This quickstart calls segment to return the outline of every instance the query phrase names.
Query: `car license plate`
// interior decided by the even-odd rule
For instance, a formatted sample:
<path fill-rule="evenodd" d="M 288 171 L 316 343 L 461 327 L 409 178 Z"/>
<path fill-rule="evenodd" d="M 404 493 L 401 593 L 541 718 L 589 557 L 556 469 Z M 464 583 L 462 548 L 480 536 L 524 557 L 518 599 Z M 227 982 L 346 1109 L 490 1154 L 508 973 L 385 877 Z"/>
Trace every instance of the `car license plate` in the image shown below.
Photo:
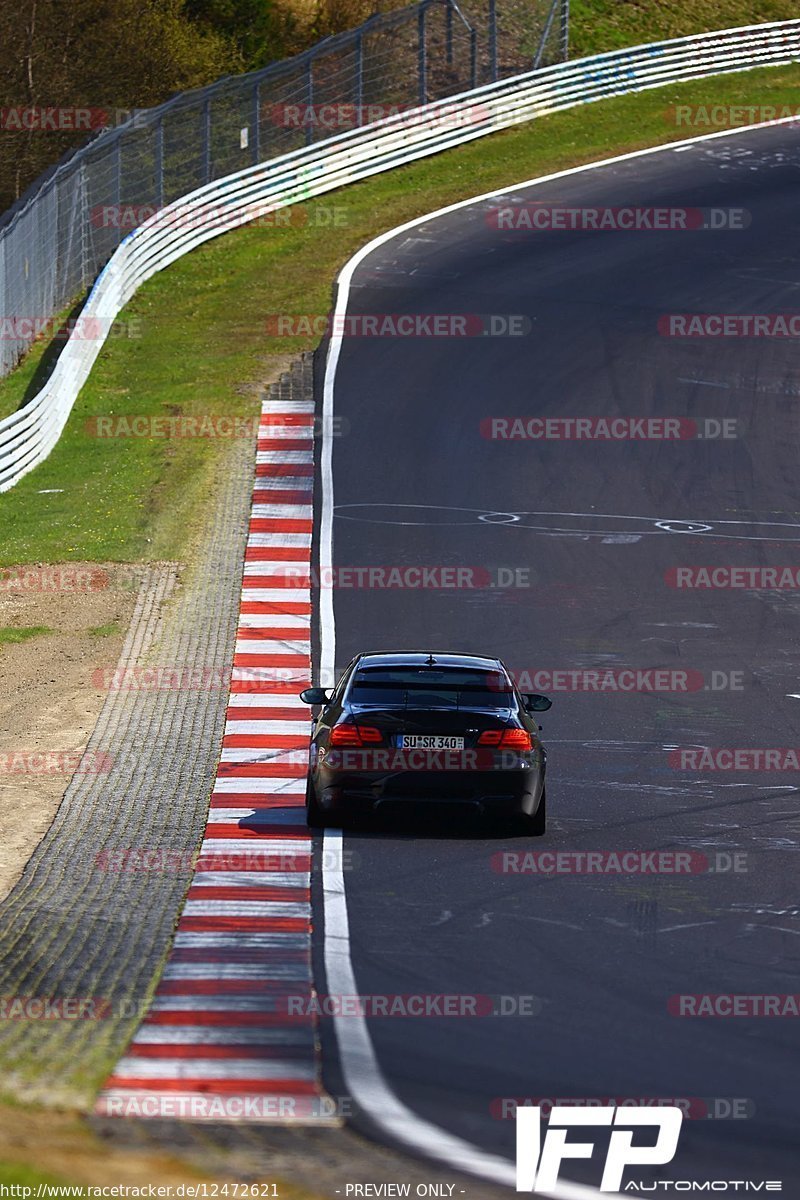
<path fill-rule="evenodd" d="M 399 747 L 403 749 L 449 750 L 464 750 L 464 737 L 435 735 L 399 735 Z"/>

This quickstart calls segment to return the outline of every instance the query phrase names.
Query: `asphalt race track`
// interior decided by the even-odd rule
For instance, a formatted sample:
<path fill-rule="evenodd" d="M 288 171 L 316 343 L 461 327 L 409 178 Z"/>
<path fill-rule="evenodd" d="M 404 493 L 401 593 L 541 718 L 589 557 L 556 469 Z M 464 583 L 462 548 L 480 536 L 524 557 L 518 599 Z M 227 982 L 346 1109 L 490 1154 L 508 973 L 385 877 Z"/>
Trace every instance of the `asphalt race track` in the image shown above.
<path fill-rule="evenodd" d="M 344 835 L 358 866 L 346 873 L 353 967 L 360 993 L 531 996 L 525 1016 L 368 1020 L 378 1062 L 392 1090 L 413 1113 L 489 1152 L 513 1160 L 514 1121 L 496 1117 L 499 1098 L 684 1098 L 693 1101 L 676 1160 L 660 1174 L 671 1179 L 781 1179 L 787 1196 L 800 1185 L 797 1017 L 679 1017 L 669 999 L 684 994 L 783 995 L 800 991 L 799 775 L 786 769 L 706 770 L 681 768 L 674 748 L 787 748 L 800 744 L 800 597 L 795 589 L 676 589 L 668 574 L 678 566 L 780 566 L 800 564 L 800 383 L 790 338 L 669 338 L 658 333 L 659 318 L 671 313 L 783 313 L 797 310 L 800 294 L 800 130 L 782 125 L 669 150 L 506 193 L 425 222 L 379 247 L 355 270 L 348 314 L 516 314 L 530 321 L 522 337 L 345 337 L 335 380 L 335 411 L 345 433 L 333 439 L 334 566 L 458 566 L 474 568 L 474 587 L 335 588 L 336 668 L 362 649 L 449 649 L 500 655 L 515 673 L 653 667 L 686 674 L 691 691 L 594 692 L 552 689 L 554 708 L 541 719 L 548 752 L 549 831 L 544 840 L 492 836 L 475 827 L 380 827 Z M 497 230 L 490 210 L 532 200 L 545 205 L 746 210 L 745 228 L 619 231 Z M 735 418 L 735 438 L 619 441 L 491 440 L 480 432 L 487 418 L 517 416 Z M 496 870 L 501 853 L 527 851 L 695 851 L 720 869 L 678 874 L 517 874 Z M 335 1040 L 325 1025 L 322 1054 L 330 1087 L 341 1077 Z M 598 1157 L 565 1170 L 568 1179 L 599 1184 Z M 738 1101 L 742 1119 L 707 1119 L 726 1100 Z M 535 174 L 531 163 L 510 165 L 509 174 Z"/>

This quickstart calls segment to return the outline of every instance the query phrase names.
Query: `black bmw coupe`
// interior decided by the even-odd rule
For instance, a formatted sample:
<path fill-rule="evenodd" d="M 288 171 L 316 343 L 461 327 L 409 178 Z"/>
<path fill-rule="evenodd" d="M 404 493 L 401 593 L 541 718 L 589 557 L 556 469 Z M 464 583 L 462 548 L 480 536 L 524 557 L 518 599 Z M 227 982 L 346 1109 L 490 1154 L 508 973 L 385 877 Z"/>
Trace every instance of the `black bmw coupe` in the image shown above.
<path fill-rule="evenodd" d="M 450 653 L 403 653 L 361 653 L 349 664 L 331 694 L 317 686 L 302 691 L 301 700 L 320 709 L 312 728 L 306 800 L 308 825 L 315 827 L 344 824 L 363 814 L 416 807 L 453 812 L 468 812 L 491 819 L 515 819 L 536 836 L 546 832 L 545 754 L 534 713 L 551 708 L 548 697 L 520 693 L 503 663 L 496 658 Z"/>

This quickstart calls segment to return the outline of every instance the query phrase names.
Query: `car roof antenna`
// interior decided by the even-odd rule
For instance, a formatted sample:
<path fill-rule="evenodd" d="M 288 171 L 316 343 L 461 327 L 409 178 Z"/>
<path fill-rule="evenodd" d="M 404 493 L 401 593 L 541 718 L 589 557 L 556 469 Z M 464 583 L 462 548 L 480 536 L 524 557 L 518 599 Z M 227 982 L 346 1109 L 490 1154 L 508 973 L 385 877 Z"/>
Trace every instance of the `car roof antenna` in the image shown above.
<path fill-rule="evenodd" d="M 431 651 L 426 661 L 426 665 L 431 666 L 436 665 L 436 661 Z"/>

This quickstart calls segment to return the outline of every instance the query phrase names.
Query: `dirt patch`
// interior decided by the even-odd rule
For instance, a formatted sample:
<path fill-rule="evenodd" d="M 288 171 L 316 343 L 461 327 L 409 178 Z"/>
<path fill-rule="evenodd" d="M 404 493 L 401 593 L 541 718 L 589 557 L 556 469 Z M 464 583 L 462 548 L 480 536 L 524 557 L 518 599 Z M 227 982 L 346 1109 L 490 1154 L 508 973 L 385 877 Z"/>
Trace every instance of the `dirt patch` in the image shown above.
<path fill-rule="evenodd" d="M 4 568 L 0 580 L 0 876 L 0 901 L 8 894 L 50 824 L 74 770 L 103 770 L 107 765 L 99 754 L 80 761 L 105 699 L 105 692 L 93 686 L 92 671 L 116 665 L 131 618 L 138 586 L 136 570 L 115 565 L 82 563 Z M 18 642 L 5 640 L 10 636 L 24 636 L 24 630 L 42 630 Z"/>

